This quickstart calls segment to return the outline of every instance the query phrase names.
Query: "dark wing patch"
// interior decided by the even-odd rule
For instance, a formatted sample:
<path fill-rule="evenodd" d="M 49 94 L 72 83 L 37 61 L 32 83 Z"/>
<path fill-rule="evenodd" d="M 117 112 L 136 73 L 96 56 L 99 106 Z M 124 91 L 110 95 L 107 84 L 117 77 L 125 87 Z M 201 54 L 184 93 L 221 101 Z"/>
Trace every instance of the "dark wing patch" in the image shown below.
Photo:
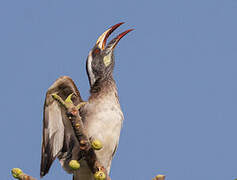
<path fill-rule="evenodd" d="M 48 90 L 46 96 L 44 107 L 43 130 L 42 148 L 41 157 L 41 166 L 40 173 L 41 177 L 48 173 L 49 169 L 55 158 L 60 156 L 60 154 L 70 151 L 71 152 L 72 147 L 71 146 L 72 142 L 67 142 L 71 139 L 76 139 L 73 131 L 71 126 L 66 117 L 64 111 L 58 103 L 52 98 L 52 94 L 54 93 L 58 94 L 64 101 L 70 94 L 74 93 L 72 100 L 74 103 L 76 105 L 82 101 L 80 94 L 77 88 L 71 78 L 66 76 L 63 76 L 56 80 L 52 86 Z M 78 143 L 77 141 L 73 144 Z"/>
<path fill-rule="evenodd" d="M 52 145 L 53 144 L 47 143 L 43 151 L 43 147 L 42 150 L 41 165 L 41 169 L 40 176 L 42 177 L 46 174 L 47 174 L 52 163 L 55 159 L 57 157 L 53 157 L 52 148 L 53 150 Z M 51 141 L 55 141 L 53 140 L 54 138 L 54 134 L 52 138 L 51 136 Z"/>

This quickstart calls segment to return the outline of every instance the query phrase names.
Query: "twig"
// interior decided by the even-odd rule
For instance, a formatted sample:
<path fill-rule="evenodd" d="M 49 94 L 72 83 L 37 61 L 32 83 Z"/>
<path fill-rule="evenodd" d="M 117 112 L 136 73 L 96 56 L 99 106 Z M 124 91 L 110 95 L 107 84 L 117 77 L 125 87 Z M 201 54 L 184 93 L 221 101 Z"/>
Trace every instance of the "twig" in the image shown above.
<path fill-rule="evenodd" d="M 36 180 L 38 179 L 34 178 L 33 177 L 26 174 L 20 169 L 18 168 L 14 168 L 10 171 L 12 172 L 12 176 L 17 179 L 22 180 Z M 165 176 L 163 175 L 157 175 L 156 177 L 151 180 L 165 180 Z"/>
<path fill-rule="evenodd" d="M 21 169 L 17 168 L 14 168 L 10 171 L 12 172 L 12 176 L 17 179 L 22 180 L 37 180 L 31 176 L 28 175 L 24 173 Z"/>
<path fill-rule="evenodd" d="M 91 141 L 90 143 L 86 129 L 85 129 L 81 118 L 79 114 L 79 109 L 86 103 L 84 102 L 81 103 L 76 106 L 73 103 L 71 99 L 72 94 L 71 94 L 67 97 L 65 101 L 59 96 L 57 94 L 53 94 L 52 97 L 60 103 L 64 108 L 67 116 L 70 121 L 73 128 L 76 136 L 79 143 L 82 157 L 84 157 L 89 167 L 94 174 L 94 176 L 96 180 L 111 180 L 109 176 L 108 177 L 107 172 L 106 170 L 97 159 L 97 157 L 94 150 L 98 150 L 102 148 L 100 141 L 96 140 Z M 11 172 L 13 177 L 20 180 L 37 180 L 37 179 L 24 173 L 21 169 L 17 168 L 13 168 Z M 73 160 L 68 164 L 73 166 L 75 166 L 71 168 L 79 167 L 78 161 Z M 157 175 L 156 177 L 151 180 L 165 180 L 165 176 L 163 175 Z"/>
<path fill-rule="evenodd" d="M 85 129 L 83 123 L 79 114 L 79 109 L 86 103 L 84 102 L 81 103 L 76 106 L 73 103 L 71 99 L 72 94 L 71 94 L 67 97 L 65 101 L 59 96 L 57 94 L 53 94 L 52 97 L 60 103 L 64 108 L 66 112 L 66 114 L 71 123 L 80 146 L 80 152 L 85 159 L 89 167 L 94 175 L 95 179 L 101 179 L 101 180 L 105 179 L 109 180 L 110 178 L 107 174 L 106 170 L 101 164 L 98 160 L 96 154 L 95 155 L 95 150 L 101 149 L 101 143 L 97 140 L 93 140 L 95 141 L 91 143 L 88 137 L 87 131 Z"/>

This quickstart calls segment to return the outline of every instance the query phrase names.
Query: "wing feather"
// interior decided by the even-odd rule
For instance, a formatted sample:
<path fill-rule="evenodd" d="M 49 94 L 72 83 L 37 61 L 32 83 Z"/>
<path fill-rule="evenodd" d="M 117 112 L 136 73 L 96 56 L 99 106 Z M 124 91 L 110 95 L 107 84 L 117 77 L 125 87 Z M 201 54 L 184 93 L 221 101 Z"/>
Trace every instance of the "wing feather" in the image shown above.
<path fill-rule="evenodd" d="M 70 93 L 74 93 L 72 100 L 74 103 L 76 105 L 82 101 L 80 94 L 77 88 L 71 78 L 67 76 L 63 76 L 56 80 L 53 84 L 48 90 L 46 96 L 44 107 L 43 130 L 42 148 L 41 159 L 41 166 L 40 173 L 41 177 L 48 173 L 51 165 L 57 156 L 58 157 L 63 166 L 65 158 L 72 156 L 69 154 L 72 153 L 74 147 L 71 147 L 71 144 L 76 147 L 76 145 L 79 146 L 72 128 L 66 117 L 64 110 L 52 97 L 53 92 L 54 93 L 58 94 L 64 101 Z"/>

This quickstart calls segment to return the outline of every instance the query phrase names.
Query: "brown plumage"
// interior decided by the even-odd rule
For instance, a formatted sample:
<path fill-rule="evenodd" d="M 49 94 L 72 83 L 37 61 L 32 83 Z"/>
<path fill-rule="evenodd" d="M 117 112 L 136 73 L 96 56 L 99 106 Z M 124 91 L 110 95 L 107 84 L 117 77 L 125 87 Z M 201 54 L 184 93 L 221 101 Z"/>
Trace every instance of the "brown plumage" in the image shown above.
<path fill-rule="evenodd" d="M 72 151 L 79 151 L 78 148 L 79 146 L 70 123 L 66 117 L 64 109 L 60 107 L 58 103 L 50 96 L 55 93 L 59 95 L 64 100 L 72 93 L 76 94 L 71 97 L 75 105 L 79 104 L 82 100 L 79 92 L 71 78 L 66 76 L 63 76 L 56 80 L 54 84 L 48 89 L 46 96 L 44 107 L 43 130 L 42 148 L 41 157 L 41 168 L 40 173 L 41 177 L 48 173 L 50 167 L 52 163 L 55 159 L 57 157 L 61 160 L 60 163 L 69 162 L 69 157 L 72 156 Z M 67 165 L 63 167 L 65 167 L 68 172 L 73 173 Z"/>

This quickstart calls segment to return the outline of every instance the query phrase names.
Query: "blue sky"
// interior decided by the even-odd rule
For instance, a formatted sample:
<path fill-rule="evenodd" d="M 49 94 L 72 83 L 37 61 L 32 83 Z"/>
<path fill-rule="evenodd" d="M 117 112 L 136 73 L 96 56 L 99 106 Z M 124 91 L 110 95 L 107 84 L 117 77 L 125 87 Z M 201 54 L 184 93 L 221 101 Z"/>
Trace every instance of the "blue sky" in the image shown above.
<path fill-rule="evenodd" d="M 167 180 L 191 180 L 206 179 L 225 180 L 237 178 L 237 147 L 236 138 L 237 116 L 237 68 L 237 0 L 165 0 L 131 1 L 121 0 L 117 1 L 105 0 L 96 1 L 28 0 L 1 0 L 0 5 L 0 69 L 1 91 L 0 99 L 1 119 L 0 133 L 1 149 L 1 161 L 0 170 L 2 179 L 11 179 L 10 170 L 14 167 L 19 167 L 34 177 L 39 178 L 39 174 L 42 128 L 42 115 L 44 99 L 47 88 L 61 75 L 70 75 L 74 80 L 85 100 L 89 95 L 89 86 L 85 68 L 87 55 L 101 33 L 111 26 L 119 22 L 126 22 L 113 35 L 133 27 L 135 30 L 122 39 L 116 49 L 115 55 L 116 65 L 114 74 L 119 90 L 120 101 L 124 112 L 125 118 L 118 150 L 112 164 L 111 176 L 113 180 L 119 179 L 140 180 L 150 179 L 159 173 L 167 175 Z M 48 175 L 43 178 L 49 180 L 55 179 L 60 180 L 71 179 L 71 176 L 64 172 L 57 161 L 53 165 Z"/>

